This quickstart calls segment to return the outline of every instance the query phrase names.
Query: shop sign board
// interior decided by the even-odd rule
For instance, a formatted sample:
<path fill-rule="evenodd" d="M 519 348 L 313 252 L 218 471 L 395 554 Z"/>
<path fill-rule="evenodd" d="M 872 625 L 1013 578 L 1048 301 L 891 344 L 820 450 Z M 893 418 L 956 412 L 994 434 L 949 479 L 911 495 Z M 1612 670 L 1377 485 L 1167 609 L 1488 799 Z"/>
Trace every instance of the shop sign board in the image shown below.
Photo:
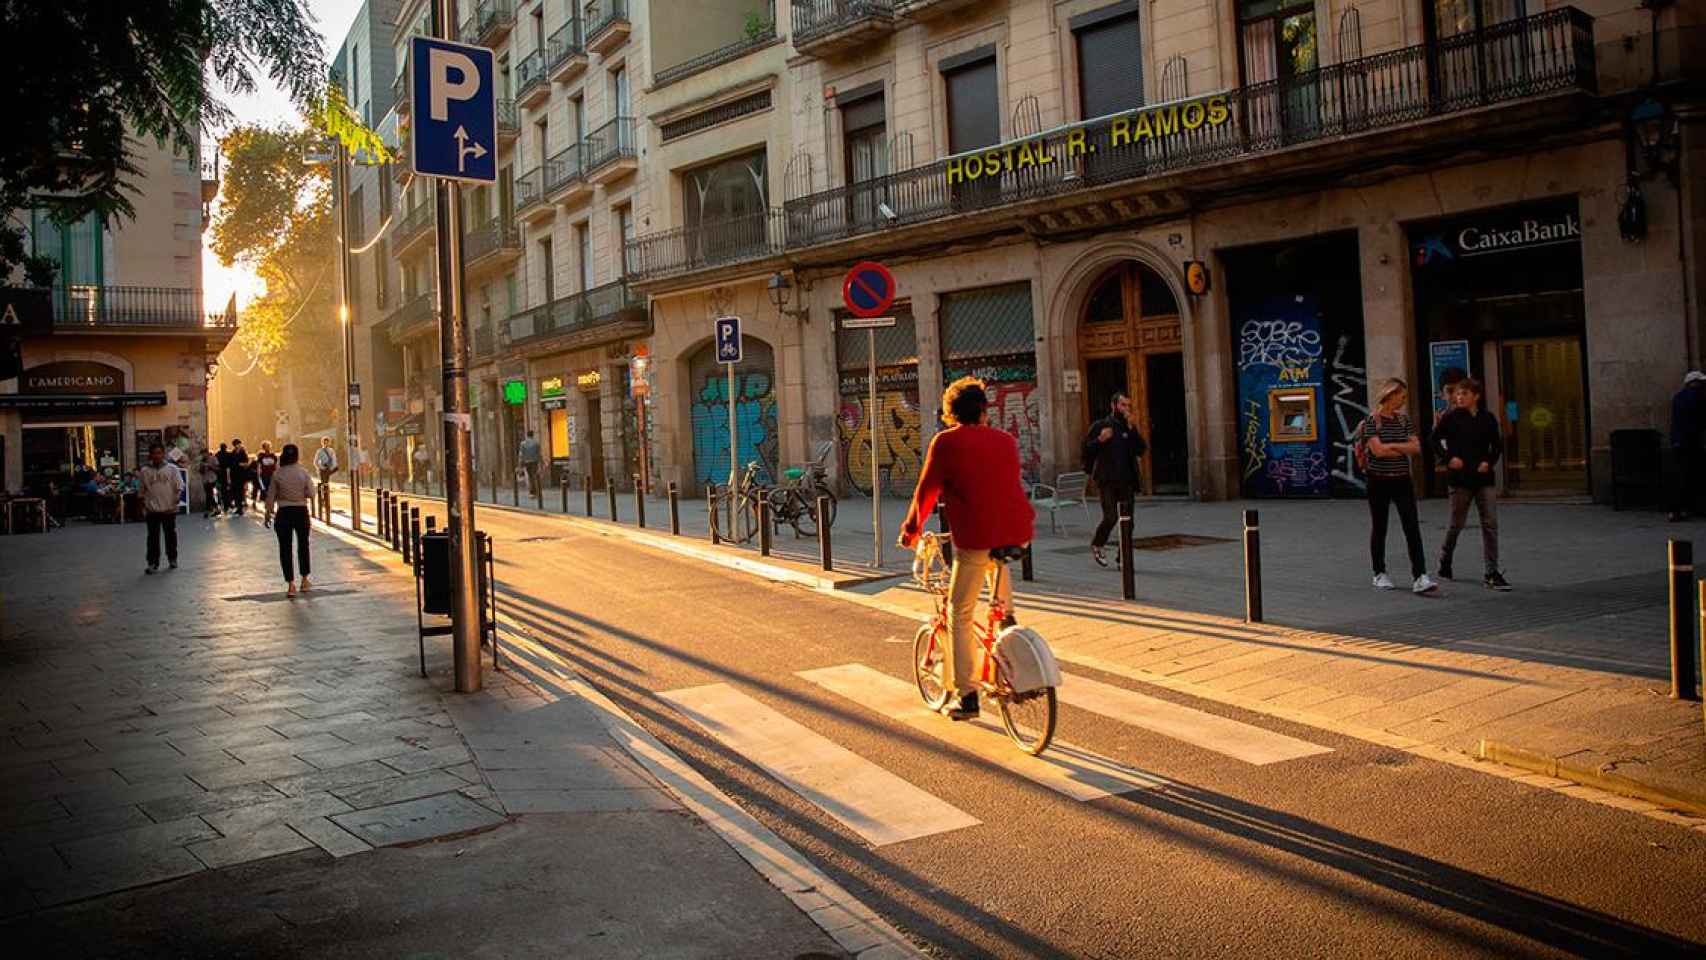
<path fill-rule="evenodd" d="M 515 406 L 525 404 L 527 397 L 527 385 L 525 379 L 512 379 L 505 381 L 503 388 L 503 400 L 508 405 Z"/>
<path fill-rule="evenodd" d="M 560 376 L 541 378 L 539 385 L 539 394 L 541 398 L 556 398 L 564 396 L 564 378 Z"/>
<path fill-rule="evenodd" d="M 72 360 L 39 365 L 25 371 L 20 392 L 28 394 L 60 394 L 93 395 L 122 394 L 125 390 L 125 377 L 123 371 L 115 367 L 94 361 Z"/>
<path fill-rule="evenodd" d="M 1567 204 L 1548 203 L 1498 210 L 1457 218 L 1412 232 L 1413 263 L 1419 268 L 1434 268 L 1476 258 L 1561 245 L 1580 245 L 1582 224 L 1574 202 Z"/>
<path fill-rule="evenodd" d="M 1470 370 L 1469 354 L 1471 349 L 1468 340 L 1460 340 L 1434 341 L 1429 343 L 1430 376 L 1433 411 L 1437 414 L 1445 411 L 1446 403 L 1441 394 L 1441 388 L 1446 371 L 1454 368 L 1467 375 Z"/>
<path fill-rule="evenodd" d="M 599 370 L 594 369 L 583 372 L 577 376 L 576 381 L 577 388 L 583 392 L 597 392 L 602 381 L 602 376 Z"/>
<path fill-rule="evenodd" d="M 1041 176 L 1056 171 L 1062 178 L 1073 169 L 1068 162 L 1105 150 L 1142 149 L 1146 142 L 1200 135 L 1198 131 L 1219 129 L 1233 118 L 1228 95 L 1218 95 L 1142 108 L 1101 120 L 948 158 L 945 171 L 947 186 L 1028 171 Z"/>

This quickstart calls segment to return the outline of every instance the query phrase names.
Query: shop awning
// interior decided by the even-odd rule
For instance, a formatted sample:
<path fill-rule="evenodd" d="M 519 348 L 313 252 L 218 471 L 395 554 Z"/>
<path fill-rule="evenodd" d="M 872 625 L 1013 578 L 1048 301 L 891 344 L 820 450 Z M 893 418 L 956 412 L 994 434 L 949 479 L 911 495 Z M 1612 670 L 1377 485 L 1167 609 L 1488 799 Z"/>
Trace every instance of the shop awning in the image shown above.
<path fill-rule="evenodd" d="M 113 406 L 126 407 L 166 405 L 167 399 L 165 391 L 101 394 L 0 394 L 0 409 L 50 409 L 83 408 L 94 406 Z"/>

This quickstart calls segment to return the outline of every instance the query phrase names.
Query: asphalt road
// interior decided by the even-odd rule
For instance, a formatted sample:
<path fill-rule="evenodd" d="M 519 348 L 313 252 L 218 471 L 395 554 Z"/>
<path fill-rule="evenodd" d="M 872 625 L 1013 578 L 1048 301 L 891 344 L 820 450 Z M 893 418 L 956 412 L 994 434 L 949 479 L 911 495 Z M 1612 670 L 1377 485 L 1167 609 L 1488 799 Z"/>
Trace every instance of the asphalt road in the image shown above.
<path fill-rule="evenodd" d="M 1070 673 L 1304 741 L 1328 752 L 1259 765 L 1115 718 L 1062 704 L 1059 738 L 1167 783 L 1081 802 L 1017 773 L 1017 751 L 970 752 L 799 676 L 800 672 L 858 663 L 906 683 L 913 622 L 837 600 L 646 549 L 550 520 L 485 509 L 479 524 L 495 536 L 502 613 L 573 667 L 721 788 L 894 924 L 944 956 L 1663 956 L 1706 952 L 1706 835 L 1585 801 L 1079 668 Z M 874 845 L 659 695 L 722 683 L 979 823 L 898 842 Z"/>

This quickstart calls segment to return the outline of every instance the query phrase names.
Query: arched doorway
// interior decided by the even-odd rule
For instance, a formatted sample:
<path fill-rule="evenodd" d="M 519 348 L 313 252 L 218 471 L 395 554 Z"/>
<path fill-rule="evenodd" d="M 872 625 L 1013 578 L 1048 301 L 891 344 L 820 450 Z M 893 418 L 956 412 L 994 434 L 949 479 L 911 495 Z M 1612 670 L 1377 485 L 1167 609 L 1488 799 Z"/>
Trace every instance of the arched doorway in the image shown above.
<path fill-rule="evenodd" d="M 1180 307 L 1169 285 L 1158 273 L 1137 261 L 1129 261 L 1107 271 L 1091 288 L 1077 330 L 1085 391 L 1087 423 L 1106 415 L 1111 396 L 1120 391 L 1132 398 L 1136 423 L 1151 447 L 1143 463 L 1144 493 L 1189 493 L 1188 436 Z"/>
<path fill-rule="evenodd" d="M 774 356 L 771 346 L 753 336 L 744 337 L 744 360 L 735 366 L 734 391 L 739 466 L 755 460 L 760 464 L 759 481 L 774 484 L 778 470 L 780 449 L 776 402 Z M 730 472 L 729 429 L 729 378 L 726 364 L 716 361 L 713 343 L 708 342 L 691 356 L 688 363 L 694 472 L 694 482 L 701 492 L 706 483 L 726 483 Z"/>

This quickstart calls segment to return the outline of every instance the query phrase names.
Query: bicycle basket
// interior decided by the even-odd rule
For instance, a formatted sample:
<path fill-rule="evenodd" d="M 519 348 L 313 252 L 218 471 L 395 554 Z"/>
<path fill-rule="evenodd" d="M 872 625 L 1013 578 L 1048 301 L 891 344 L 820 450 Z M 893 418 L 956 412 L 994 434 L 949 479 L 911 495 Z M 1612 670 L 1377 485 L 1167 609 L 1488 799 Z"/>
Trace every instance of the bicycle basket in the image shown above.
<path fill-rule="evenodd" d="M 1004 676 L 1015 692 L 1023 693 L 1061 684 L 1060 668 L 1046 642 L 1035 630 L 1021 626 L 1012 626 L 1002 631 L 994 643 L 993 654 L 1001 665 Z"/>

